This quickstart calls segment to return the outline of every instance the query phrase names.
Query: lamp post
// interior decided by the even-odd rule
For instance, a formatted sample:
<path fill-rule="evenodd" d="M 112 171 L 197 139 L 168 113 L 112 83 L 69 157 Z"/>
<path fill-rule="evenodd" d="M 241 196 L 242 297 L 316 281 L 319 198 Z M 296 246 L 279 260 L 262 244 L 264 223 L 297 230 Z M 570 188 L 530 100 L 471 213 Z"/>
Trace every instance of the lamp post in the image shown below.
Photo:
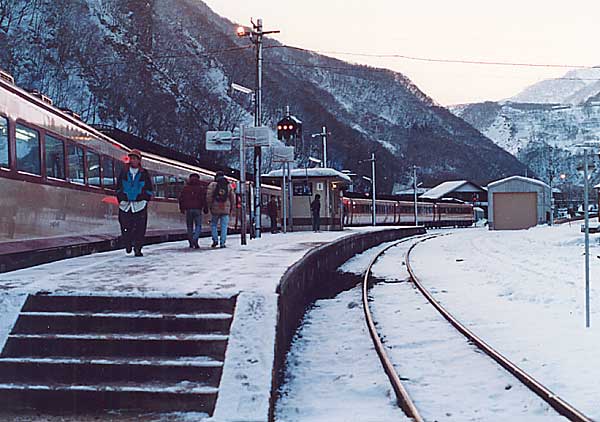
<path fill-rule="evenodd" d="M 588 188 L 589 180 L 589 168 L 593 169 L 593 165 L 590 167 L 588 163 L 588 148 L 593 147 L 598 145 L 598 143 L 587 142 L 576 146 L 577 147 L 583 148 L 583 168 L 577 168 L 583 171 L 584 183 L 584 226 L 585 248 L 585 309 L 586 327 L 589 328 L 591 324 L 590 317 L 590 282 L 589 259 L 589 186 Z"/>
<path fill-rule="evenodd" d="M 281 31 L 264 31 L 262 19 L 258 19 L 257 22 L 251 21 L 252 27 L 239 26 L 236 31 L 238 38 L 249 37 L 251 41 L 256 47 L 256 77 L 255 100 L 255 126 L 258 127 L 262 126 L 262 75 L 263 53 L 263 38 L 265 35 L 278 33 Z M 261 235 L 261 183 L 262 161 L 262 148 L 259 146 L 255 146 L 254 153 L 255 194 L 254 209 L 255 226 L 256 230 L 255 235 L 258 239 Z"/>
<path fill-rule="evenodd" d="M 417 166 L 413 164 L 413 180 L 414 200 L 414 214 L 415 226 L 419 225 L 418 224 L 418 213 L 417 192 Z"/>
<path fill-rule="evenodd" d="M 372 186 L 372 225 L 376 227 L 376 176 L 375 171 L 376 173 L 375 164 L 376 162 L 375 153 L 372 153 L 370 159 L 366 160 L 360 160 L 359 163 L 366 162 L 371 162 L 371 167 L 372 173 L 371 178 L 367 177 L 368 176 L 363 176 L 363 180 L 364 179 L 371 182 Z"/>
<path fill-rule="evenodd" d="M 332 134 L 328 132 L 327 131 L 326 125 L 322 127 L 322 132 L 318 133 L 312 134 L 312 138 L 320 137 L 322 138 L 323 148 L 323 155 L 322 165 L 323 167 L 327 167 L 327 136 Z"/>
<path fill-rule="evenodd" d="M 244 128 L 243 125 L 240 129 L 240 187 L 241 209 L 241 244 L 246 246 L 247 242 L 246 238 L 247 230 L 247 223 L 246 219 L 247 211 L 247 195 L 246 188 L 247 190 L 246 175 L 246 158 L 245 143 Z M 254 91 L 248 88 L 232 82 L 231 86 L 232 90 L 240 92 L 248 95 L 252 95 L 252 99 L 254 103 Z"/>

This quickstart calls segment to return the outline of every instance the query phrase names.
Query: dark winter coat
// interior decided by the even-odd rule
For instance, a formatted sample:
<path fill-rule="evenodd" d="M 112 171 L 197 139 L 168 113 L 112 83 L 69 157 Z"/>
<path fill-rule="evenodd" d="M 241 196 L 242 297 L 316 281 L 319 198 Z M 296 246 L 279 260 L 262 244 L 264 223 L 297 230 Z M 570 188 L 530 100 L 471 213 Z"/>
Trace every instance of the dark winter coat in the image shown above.
<path fill-rule="evenodd" d="M 318 216 L 320 215 L 321 205 L 320 200 L 316 199 L 312 201 L 310 206 L 311 210 L 313 216 Z"/>
<path fill-rule="evenodd" d="M 126 201 L 126 202 L 143 201 L 149 201 L 153 195 L 153 186 L 151 178 L 148 171 L 141 167 L 140 168 L 134 179 L 129 170 L 129 166 L 126 166 L 117 178 L 116 195 L 119 202 Z"/>
<path fill-rule="evenodd" d="M 274 200 L 272 200 L 268 202 L 267 206 L 267 210 L 269 217 L 273 218 L 277 218 L 278 214 L 278 206 L 276 201 Z"/>
<path fill-rule="evenodd" d="M 179 203 L 180 211 L 184 212 L 185 210 L 195 209 L 202 210 L 207 207 L 206 198 L 206 187 L 204 183 L 197 179 L 191 178 L 184 187 L 179 197 Z"/>

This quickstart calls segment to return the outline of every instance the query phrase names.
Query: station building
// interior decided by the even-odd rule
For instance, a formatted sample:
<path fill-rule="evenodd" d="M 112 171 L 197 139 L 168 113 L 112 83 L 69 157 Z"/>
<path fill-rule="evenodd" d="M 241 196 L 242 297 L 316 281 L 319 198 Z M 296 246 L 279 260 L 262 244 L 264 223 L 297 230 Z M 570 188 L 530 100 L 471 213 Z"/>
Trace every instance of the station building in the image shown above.
<path fill-rule="evenodd" d="M 488 196 L 489 200 L 488 221 L 490 230 L 512 230 L 527 229 L 536 225 L 549 222 L 551 209 L 551 189 L 547 184 L 538 180 L 520 176 L 513 176 L 493 182 L 488 185 Z"/>
<path fill-rule="evenodd" d="M 342 197 L 344 192 L 352 182 L 349 176 L 334 169 L 328 168 L 299 168 L 291 170 L 292 200 L 292 227 L 294 231 L 312 230 L 312 221 L 310 205 L 318 193 L 321 198 L 321 230 L 341 230 L 343 226 L 343 208 Z M 265 182 L 279 186 L 283 185 L 283 170 L 274 170 L 262 177 Z"/>
<path fill-rule="evenodd" d="M 485 188 L 473 182 L 466 180 L 459 180 L 457 181 L 447 181 L 440 184 L 429 190 L 420 196 L 419 199 L 425 201 L 438 202 L 443 198 L 447 199 L 450 198 L 459 200 L 463 202 L 472 204 L 475 207 L 479 207 L 485 212 L 487 212 L 488 204 L 488 192 Z"/>

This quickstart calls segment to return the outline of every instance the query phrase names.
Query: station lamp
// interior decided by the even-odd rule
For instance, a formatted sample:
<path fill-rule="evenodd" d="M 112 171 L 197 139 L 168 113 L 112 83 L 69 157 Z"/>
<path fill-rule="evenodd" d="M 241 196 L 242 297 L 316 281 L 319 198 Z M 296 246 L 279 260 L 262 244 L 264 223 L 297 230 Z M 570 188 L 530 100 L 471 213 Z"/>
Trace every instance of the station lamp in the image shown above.
<path fill-rule="evenodd" d="M 242 38 L 248 36 L 250 36 L 252 33 L 251 29 L 244 26 L 238 26 L 236 30 L 236 33 L 238 37 Z"/>

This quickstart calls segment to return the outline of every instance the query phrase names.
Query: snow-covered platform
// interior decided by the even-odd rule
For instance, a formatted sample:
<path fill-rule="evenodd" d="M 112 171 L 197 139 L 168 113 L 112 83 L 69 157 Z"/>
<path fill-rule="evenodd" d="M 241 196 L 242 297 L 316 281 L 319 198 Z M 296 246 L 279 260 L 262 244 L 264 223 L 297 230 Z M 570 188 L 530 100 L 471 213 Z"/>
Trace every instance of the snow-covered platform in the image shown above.
<path fill-rule="evenodd" d="M 463 230 L 422 243 L 413 250 L 411 257 L 413 268 L 422 282 L 451 313 L 489 344 L 562 398 L 594 420 L 600 419 L 598 400 L 600 393 L 600 380 L 597 369 L 600 365 L 600 302 L 600 286 L 597 282 L 600 271 L 600 235 L 592 235 L 590 257 L 591 279 L 591 328 L 585 328 L 584 239 L 579 222 L 552 227 L 540 226 L 528 230 L 498 232 L 481 229 Z"/>
<path fill-rule="evenodd" d="M 143 258 L 135 258 L 120 251 L 116 251 L 69 259 L 0 275 L 0 349 L 4 346 L 7 338 L 28 295 L 42 292 L 50 295 L 99 296 L 126 296 L 152 298 L 173 297 L 200 298 L 237 298 L 213 420 L 220 421 L 260 421 L 268 419 L 274 371 L 281 363 L 297 322 L 298 314 L 319 288 L 319 273 L 334 269 L 350 256 L 376 244 L 412 234 L 421 229 L 407 228 L 361 228 L 336 232 L 266 235 L 242 247 L 237 236 L 230 237 L 227 249 L 209 249 L 207 239 L 200 250 L 189 249 L 186 241 L 145 247 Z"/>

